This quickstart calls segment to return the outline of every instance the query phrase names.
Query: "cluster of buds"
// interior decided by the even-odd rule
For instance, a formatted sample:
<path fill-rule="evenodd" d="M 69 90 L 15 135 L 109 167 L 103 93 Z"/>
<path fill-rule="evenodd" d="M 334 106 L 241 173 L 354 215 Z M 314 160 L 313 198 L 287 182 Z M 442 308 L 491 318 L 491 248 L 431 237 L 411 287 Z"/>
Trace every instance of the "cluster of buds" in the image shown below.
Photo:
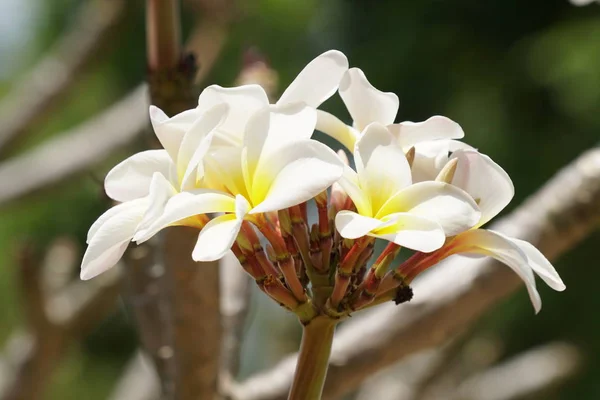
<path fill-rule="evenodd" d="M 536 311 L 541 307 L 533 272 L 558 291 L 566 288 L 553 267 L 537 249 L 527 242 L 479 228 L 500 212 L 512 198 L 515 190 L 507 173 L 487 156 L 458 140 L 465 136 L 459 124 L 438 115 L 421 122 L 394 123 L 399 105 L 398 96 L 374 88 L 359 68 L 349 68 L 347 58 L 338 51 L 328 51 L 307 64 L 274 105 L 270 103 L 263 89 L 255 84 L 229 88 L 210 86 L 201 93 L 197 107 L 169 118 L 155 106 L 149 109 L 154 130 L 164 149 L 139 152 L 114 167 L 105 178 L 105 191 L 119 204 L 102 214 L 90 229 L 80 277 L 87 280 L 112 267 L 120 259 L 131 240 L 141 244 L 167 226 L 182 225 L 199 228 L 198 240 L 191 256 L 195 261 L 212 261 L 232 251 L 263 292 L 298 315 L 305 324 L 319 314 L 339 320 L 354 311 L 391 299 L 400 303 L 411 299 L 410 283 L 420 273 L 448 257 L 463 253 L 492 256 L 510 266 L 525 282 Z M 353 120 L 350 126 L 318 107 L 337 91 Z M 337 140 L 346 149 L 336 152 L 311 137 L 316 129 Z M 403 248 L 415 253 L 399 266 L 393 262 Z M 376 240 L 388 242 L 380 255 L 373 255 Z M 353 155 L 349 164 L 346 151 Z"/>

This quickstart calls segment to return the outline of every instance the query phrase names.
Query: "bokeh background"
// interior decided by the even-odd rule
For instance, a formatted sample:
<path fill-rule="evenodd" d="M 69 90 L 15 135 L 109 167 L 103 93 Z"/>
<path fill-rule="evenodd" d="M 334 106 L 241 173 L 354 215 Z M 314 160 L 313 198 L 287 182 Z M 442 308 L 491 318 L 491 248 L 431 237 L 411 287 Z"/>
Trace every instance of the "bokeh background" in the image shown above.
<path fill-rule="evenodd" d="M 508 211 L 537 189 L 561 167 L 600 141 L 600 4 L 577 8 L 565 0 L 440 1 L 280 0 L 238 1 L 232 4 L 235 16 L 226 33 L 221 53 L 202 84 L 233 85 L 251 49 L 261 53 L 278 76 L 279 88 L 285 87 L 308 61 L 325 50 L 336 48 L 346 53 L 352 65 L 362 68 L 376 88 L 397 93 L 400 98 L 399 120 L 419 121 L 438 113 L 459 122 L 467 134 L 466 140 L 503 166 L 515 182 L 516 196 Z M 579 372 L 558 388 L 534 398 L 547 399 L 600 399 L 600 310 L 598 249 L 599 231 L 556 264 L 568 288 L 561 294 L 539 285 L 545 309 L 535 318 L 524 289 L 501 303 L 477 324 L 474 335 L 486 344 L 474 352 L 490 351 L 491 357 L 502 360 L 534 346 L 557 340 L 575 344 L 584 356 Z M 119 160 L 141 147 L 142 139 L 136 139 L 91 168 L 44 189 L 0 203 L 0 343 L 8 343 L 25 321 L 18 275 L 20 252 L 24 245 L 43 250 L 59 239 L 82 254 L 88 227 L 107 206 L 100 182 L 104 173 Z M 145 79 L 144 3 L 139 1 L 126 1 L 120 16 L 87 64 L 73 75 L 70 91 L 53 101 L 51 111 L 40 115 L 1 156 L 0 160 L 20 156 L 83 122 L 115 103 Z M 79 13 L 89 0 L 3 0 L 0 15 L 0 104 L 13 103 L 12 91 L 76 23 Z M 138 343 L 126 308 L 121 302 L 89 335 L 72 345 L 53 377 L 46 399 L 106 399 Z M 300 332 L 289 317 L 258 295 L 254 297 L 242 364 L 242 377 L 269 365 L 297 346 Z M 210 12 L 184 1 L 184 39 L 188 37 L 196 22 Z M 334 97 L 323 108 L 344 116 L 341 101 Z M 222 38 L 206 39 L 213 46 Z"/>

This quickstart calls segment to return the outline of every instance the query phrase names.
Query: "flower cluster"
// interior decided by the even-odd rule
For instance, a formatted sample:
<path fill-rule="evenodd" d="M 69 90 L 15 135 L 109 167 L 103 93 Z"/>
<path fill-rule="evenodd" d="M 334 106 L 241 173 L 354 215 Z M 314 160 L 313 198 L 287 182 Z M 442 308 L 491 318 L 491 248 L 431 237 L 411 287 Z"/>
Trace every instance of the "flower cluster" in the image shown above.
<path fill-rule="evenodd" d="M 196 227 L 200 233 L 191 257 L 197 261 L 217 260 L 232 251 L 264 292 L 283 305 L 306 317 L 317 308 L 337 317 L 385 300 L 406 298 L 409 283 L 421 272 L 451 255 L 462 253 L 491 256 L 508 265 L 524 280 L 536 311 L 542 307 L 534 279 L 534 272 L 556 291 L 566 288 L 553 267 L 539 251 L 529 243 L 479 228 L 504 209 L 515 192 L 508 174 L 487 156 L 458 140 L 465 136 L 460 126 L 446 117 L 434 116 L 423 122 L 394 123 L 399 104 L 396 94 L 382 92 L 372 86 L 359 68 L 349 68 L 347 58 L 339 51 L 328 51 L 307 64 L 274 105 L 260 86 L 250 85 L 228 88 L 212 85 L 201 93 L 197 107 L 168 118 L 158 107 L 149 108 L 153 128 L 164 149 L 143 151 L 121 162 L 108 173 L 105 182 L 106 193 L 119 204 L 105 212 L 89 229 L 87 250 L 82 263 L 81 279 L 90 279 L 117 264 L 131 240 L 140 244 L 168 226 L 181 225 Z M 350 126 L 318 107 L 338 91 L 353 121 Z M 354 156 L 351 169 L 343 151 L 336 153 L 324 144 L 311 138 L 316 129 L 334 138 Z M 379 257 L 369 265 L 376 239 L 389 242 Z M 403 247 L 415 253 L 399 266 L 390 266 Z M 314 209 L 319 219 L 313 225 L 308 220 Z M 310 302 L 312 312 L 302 307 Z"/>

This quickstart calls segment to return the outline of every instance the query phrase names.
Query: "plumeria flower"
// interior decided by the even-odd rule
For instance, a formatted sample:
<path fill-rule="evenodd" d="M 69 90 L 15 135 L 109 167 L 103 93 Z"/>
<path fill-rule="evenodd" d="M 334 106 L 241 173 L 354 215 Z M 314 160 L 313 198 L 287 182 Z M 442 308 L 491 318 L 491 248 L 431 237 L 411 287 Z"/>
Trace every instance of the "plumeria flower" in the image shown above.
<path fill-rule="evenodd" d="M 181 191 L 194 187 L 195 182 L 202 177 L 197 175 L 203 168 L 198 168 L 209 147 L 215 130 L 225 119 L 229 110 L 227 104 L 218 104 L 198 116 L 185 133 L 181 125 L 187 125 L 192 117 L 188 111 L 169 118 L 156 107 L 151 107 L 150 113 L 156 135 L 167 150 L 149 150 L 135 154 L 114 167 L 107 175 L 105 182 L 105 190 L 108 196 L 121 203 L 105 212 L 90 228 L 87 240 L 88 246 L 82 262 L 81 279 L 90 279 L 115 265 L 122 256 L 132 238 L 137 230 L 149 225 L 162 214 L 164 206 L 170 198 Z M 172 138 L 179 138 L 178 149 L 176 141 Z"/>
<path fill-rule="evenodd" d="M 306 111 L 314 109 L 307 106 L 298 105 L 275 112 L 268 106 L 250 117 L 245 128 L 242 147 L 218 148 L 206 157 L 205 176 L 198 190 L 178 194 L 168 201 L 160 218 L 156 219 L 148 228 L 139 231 L 133 239 L 139 243 L 148 239 L 165 227 L 207 212 L 224 213 L 212 219 L 201 231 L 192 256 L 195 261 L 205 261 L 219 259 L 229 251 L 238 234 L 243 220 L 252 220 L 257 214 L 284 209 L 306 201 L 325 190 L 342 175 L 343 164 L 334 152 L 323 144 L 310 139 L 316 122 L 316 114 Z"/>
<path fill-rule="evenodd" d="M 335 219 L 336 227 L 343 238 L 355 239 L 366 235 L 384 239 L 408 248 L 425 252 L 434 251 L 443 245 L 447 236 L 453 236 L 475 225 L 480 219 L 481 214 L 475 201 L 463 190 L 443 182 L 425 182 L 412 184 L 410 167 L 403 151 L 387 128 L 376 122 L 368 125 L 355 144 L 354 155 L 356 172 L 346 166 L 340 184 L 350 197 L 358 212 L 344 210 L 338 213 Z"/>
<path fill-rule="evenodd" d="M 481 216 L 478 222 L 469 230 L 449 239 L 445 245 L 432 258 L 438 260 L 452 255 L 465 253 L 490 256 L 506 264 L 518 274 L 525 283 L 531 300 L 537 313 L 541 308 L 541 300 L 536 288 L 534 272 L 553 289 L 559 291 L 565 290 L 565 286 L 555 269 L 539 250 L 529 243 L 520 239 L 512 238 L 491 230 L 478 229 L 493 218 L 508 205 L 514 195 L 514 188 L 511 180 L 507 173 L 489 157 L 473 150 L 460 150 L 453 153 L 449 161 L 456 164 L 454 173 L 450 181 L 452 185 L 462 189 L 470 195 L 478 204 L 481 211 Z"/>

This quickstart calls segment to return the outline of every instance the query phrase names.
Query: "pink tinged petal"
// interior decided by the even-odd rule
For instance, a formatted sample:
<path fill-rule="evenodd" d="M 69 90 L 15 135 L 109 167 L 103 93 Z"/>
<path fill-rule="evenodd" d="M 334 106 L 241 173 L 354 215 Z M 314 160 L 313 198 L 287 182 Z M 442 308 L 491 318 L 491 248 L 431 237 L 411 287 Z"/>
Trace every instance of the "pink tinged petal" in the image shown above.
<path fill-rule="evenodd" d="M 249 212 L 253 214 L 279 210 L 307 201 L 326 189 L 341 177 L 344 165 L 338 156 L 327 146 L 319 142 L 310 140 L 299 140 L 289 144 L 270 154 L 261 161 L 254 176 L 252 191 L 252 203 L 257 206 Z"/>
<path fill-rule="evenodd" d="M 327 112 L 321 110 L 317 110 L 317 121 L 315 129 L 326 134 L 339 142 L 347 149 L 352 152 L 353 152 L 356 141 L 360 133 L 350 126 L 349 126 L 333 115 Z"/>
<path fill-rule="evenodd" d="M 121 258 L 133 236 L 135 231 L 145 212 L 147 207 L 147 203 L 146 199 L 139 199 L 131 202 L 125 207 L 118 208 L 118 212 L 113 212 L 109 218 L 105 218 L 102 224 L 95 231 L 92 235 L 82 261 L 80 276 L 81 280 L 87 280 L 92 278 L 113 267 Z"/>
<path fill-rule="evenodd" d="M 133 155 L 115 166 L 106 176 L 104 185 L 107 195 L 111 198 L 117 201 L 124 202 L 143 197 L 148 195 L 151 181 L 154 173 L 157 172 L 167 177 L 173 175 L 174 169 L 174 165 L 166 150 L 148 150 Z"/>
<path fill-rule="evenodd" d="M 162 146 L 166 150 L 173 160 L 177 160 L 177 155 L 182 141 L 185 134 L 201 115 L 200 111 L 196 109 L 187 110 L 170 118 L 161 110 L 158 107 L 150 106 L 150 118 L 154 131 Z"/>
<path fill-rule="evenodd" d="M 193 125 L 186 133 L 181 143 L 177 158 L 177 166 L 178 174 L 181 179 L 181 189 L 191 189 L 195 185 L 197 176 L 193 173 L 199 171 L 198 168 L 202 163 L 203 159 L 209 148 L 212 138 L 211 132 L 224 121 L 230 108 L 227 104 L 219 104 L 207 110 Z"/>
<path fill-rule="evenodd" d="M 336 92 L 343 75 L 348 68 L 348 60 L 344 54 L 335 50 L 330 50 L 313 59 L 299 74 L 283 93 L 277 103 L 278 105 L 297 102 L 302 102 L 312 107 L 317 107 Z"/>
<path fill-rule="evenodd" d="M 452 158 L 458 158 L 458 163 L 452 184 L 464 190 L 477 200 L 482 213 L 481 219 L 476 226 L 481 226 L 498 214 L 510 201 L 514 195 L 514 186 L 508 174 L 497 164 L 487 156 L 472 150 L 460 150 L 453 153 Z"/>
<path fill-rule="evenodd" d="M 514 243 L 503 236 L 491 231 L 476 229 L 461 233 L 452 244 L 455 247 L 451 254 L 466 253 L 470 253 L 490 256 L 505 264 L 515 271 L 524 282 L 528 291 L 531 301 L 537 314 L 541 309 L 541 299 L 536 288 L 535 278 L 527 255 Z"/>
<path fill-rule="evenodd" d="M 359 214 L 369 217 L 373 215 L 370 199 L 367 192 L 362 189 L 359 181 L 358 174 L 348 166 L 344 165 L 343 175 L 337 183 L 338 183 L 351 199 L 356 207 Z"/>
<path fill-rule="evenodd" d="M 203 112 L 220 103 L 228 103 L 230 110 L 225 120 L 218 130 L 225 132 L 231 138 L 236 138 L 240 143 L 244 133 L 244 129 L 251 116 L 257 111 L 269 105 L 269 100 L 263 88 L 258 85 L 253 84 L 230 88 L 226 88 L 216 85 L 212 85 L 203 90 L 199 97 L 198 105 L 198 109 Z"/>
<path fill-rule="evenodd" d="M 405 155 L 385 126 L 378 123 L 372 123 L 365 130 L 360 137 L 355 146 L 355 161 L 360 184 L 362 189 L 368 191 L 374 214 L 394 194 L 411 184 L 411 176 L 410 167 Z"/>
<path fill-rule="evenodd" d="M 361 131 L 369 124 L 373 122 L 378 122 L 384 125 L 388 125 L 393 123 L 399 108 L 399 98 L 393 93 L 382 92 L 373 87 L 367 79 L 362 70 L 355 68 L 351 68 L 345 74 L 340 84 L 339 91 L 342 98 L 353 120 L 356 128 Z"/>
<path fill-rule="evenodd" d="M 428 181 L 414 184 L 402 190 L 388 200 L 375 217 L 380 218 L 398 212 L 406 212 L 438 222 L 442 226 L 447 236 L 452 236 L 471 228 L 479 221 L 481 214 L 477 205 L 466 192 L 452 185 L 441 182 Z"/>
<path fill-rule="evenodd" d="M 431 252 L 438 249 L 443 246 L 446 238 L 444 231 L 440 224 L 432 220 L 408 213 L 396 213 L 387 216 L 382 219 L 385 225 L 372 231 L 369 235 L 378 238 L 384 239 L 410 249 L 423 252 Z"/>
<path fill-rule="evenodd" d="M 136 230 L 142 230 L 150 226 L 157 219 L 162 215 L 166 204 L 170 198 L 177 194 L 177 190 L 173 186 L 161 173 L 155 173 L 152 180 L 148 197 L 148 208 Z"/>
<path fill-rule="evenodd" d="M 199 235 L 198 240 L 192 254 L 193 261 L 213 261 L 222 258 L 231 248 L 239 232 L 242 220 L 237 218 L 235 214 L 226 214 L 210 220 L 202 230 Z"/>
<path fill-rule="evenodd" d="M 336 228 L 342 237 L 349 239 L 356 239 L 367 235 L 372 231 L 381 226 L 385 223 L 373 218 L 361 215 L 351 211 L 344 210 L 339 212 L 338 212 L 335 218 L 335 224 Z"/>
<path fill-rule="evenodd" d="M 557 291 L 564 291 L 566 287 L 556 270 L 543 254 L 534 246 L 530 243 L 516 238 L 510 238 L 498 232 L 490 231 L 500 236 L 516 245 L 527 257 L 527 263 L 532 269 L 548 286 Z"/>
<path fill-rule="evenodd" d="M 149 239 L 159 231 L 184 219 L 198 215 L 219 212 L 235 212 L 235 199 L 230 195 L 206 189 L 200 189 L 192 192 L 185 192 L 179 193 L 169 199 L 164 208 L 162 215 L 154 220 L 152 224 L 147 228 L 136 233 L 133 239 L 139 244 Z"/>
<path fill-rule="evenodd" d="M 416 123 L 409 121 L 387 126 L 392 134 L 393 134 L 404 151 L 408 151 L 413 146 L 419 143 L 427 141 L 445 139 L 459 139 L 464 137 L 464 133 L 460 125 L 446 117 L 440 116 L 433 116 L 425 121 Z"/>

